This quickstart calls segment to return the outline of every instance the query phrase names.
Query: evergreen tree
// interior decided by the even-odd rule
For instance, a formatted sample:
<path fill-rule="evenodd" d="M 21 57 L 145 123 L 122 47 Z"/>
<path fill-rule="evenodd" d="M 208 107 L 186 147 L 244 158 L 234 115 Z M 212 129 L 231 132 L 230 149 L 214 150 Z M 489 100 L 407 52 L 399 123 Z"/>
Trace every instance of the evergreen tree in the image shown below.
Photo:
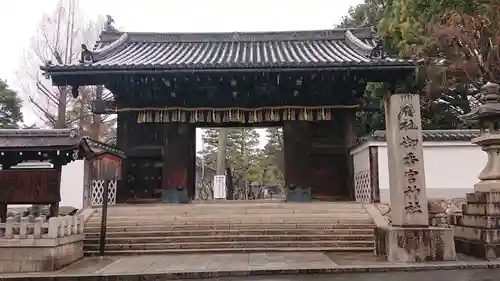
<path fill-rule="evenodd" d="M 15 91 L 11 90 L 8 86 L 6 82 L 0 79 L 0 129 L 17 129 L 23 121 L 23 116 L 21 111 L 22 105 L 22 100 Z"/>
<path fill-rule="evenodd" d="M 284 179 L 283 180 L 284 170 L 284 150 L 283 133 L 282 128 L 275 127 L 271 128 L 266 128 L 266 136 L 267 142 L 264 148 L 261 152 L 263 156 L 261 166 L 264 171 L 264 182 L 274 184 L 282 184 Z"/>
<path fill-rule="evenodd" d="M 245 181 L 260 181 L 259 168 L 258 154 L 259 134 L 255 129 L 249 128 L 232 128 L 228 130 L 226 151 L 227 163 L 231 169 L 235 184 L 241 184 Z M 200 156 L 204 158 L 205 165 L 215 169 L 217 165 L 217 156 L 219 148 L 219 134 L 218 129 L 205 129 L 203 133 L 203 138 L 204 146 Z"/>
<path fill-rule="evenodd" d="M 442 31 L 450 37 L 454 37 L 457 42 L 464 42 L 463 38 L 456 39 L 464 34 L 464 30 L 448 28 L 442 25 L 437 28 L 430 28 L 443 22 L 451 8 L 457 14 L 467 15 L 472 14 L 481 6 L 479 0 L 365 0 L 364 3 L 351 7 L 347 16 L 342 19 L 341 27 L 350 28 L 364 26 L 372 26 L 376 27 L 385 49 L 392 56 L 422 59 L 425 63 L 421 64 L 419 71 L 419 78 L 412 87 L 415 92 L 421 93 L 422 115 L 422 124 L 424 129 L 450 129 L 464 126 L 458 118 L 459 114 L 467 113 L 477 100 L 473 97 L 480 86 L 474 85 L 478 82 L 460 78 L 472 76 L 467 71 L 475 68 L 464 62 L 463 58 L 468 56 L 462 52 L 457 55 L 457 48 L 449 43 L 454 40 L 441 40 L 442 44 L 439 44 L 439 37 L 445 36 L 436 36 L 436 29 Z M 358 115 L 359 126 L 357 134 L 366 134 L 373 130 L 385 128 L 383 103 L 381 97 L 387 93 L 383 84 L 377 83 L 369 83 L 363 101 L 365 108 Z M 437 66 L 436 60 L 445 61 L 447 57 L 451 58 L 446 66 Z M 483 42 L 498 42 L 494 38 Z M 470 46 L 463 46 L 464 50 Z M 462 65 L 466 70 L 460 69 Z M 496 22 L 494 19 L 488 22 Z M 491 11 L 496 9 L 487 9 Z M 497 65 L 493 63 L 488 65 Z"/>
<path fill-rule="evenodd" d="M 211 129 L 204 129 L 202 135 L 203 145 L 201 153 L 201 156 L 204 161 L 205 165 L 215 170 L 217 165 L 216 164 L 217 159 L 218 145 L 219 133 L 218 129 L 214 129 L 210 128 Z"/>

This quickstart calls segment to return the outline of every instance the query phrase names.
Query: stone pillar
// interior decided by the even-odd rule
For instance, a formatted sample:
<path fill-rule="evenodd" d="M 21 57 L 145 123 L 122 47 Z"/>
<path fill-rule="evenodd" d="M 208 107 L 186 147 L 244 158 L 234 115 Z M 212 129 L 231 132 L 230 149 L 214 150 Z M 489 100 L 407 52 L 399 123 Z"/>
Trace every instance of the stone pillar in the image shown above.
<path fill-rule="evenodd" d="M 400 94 L 390 96 L 386 102 L 386 127 L 388 158 L 390 181 L 390 197 L 392 225 L 405 227 L 407 226 L 428 227 L 428 217 L 427 200 L 425 186 L 424 161 L 423 157 L 421 119 L 420 113 L 419 96 L 412 94 Z"/>
<path fill-rule="evenodd" d="M 396 94 L 388 97 L 385 102 L 386 118 L 386 128 L 390 185 L 390 197 L 392 220 L 392 226 L 376 229 L 376 253 L 390 261 L 399 262 L 413 262 L 455 260 L 455 250 L 453 240 L 453 231 L 448 228 L 429 228 L 424 166 L 421 126 L 421 118 L 419 96 L 415 94 Z"/>
<path fill-rule="evenodd" d="M 469 255 L 487 259 L 495 259 L 500 257 L 500 137 L 500 129 L 498 125 L 500 120 L 500 100 L 499 91 L 500 87 L 498 84 L 488 83 L 482 88 L 482 105 L 474 109 L 468 114 L 461 116 L 462 120 L 479 122 L 480 128 L 480 135 L 471 141 L 479 146 L 488 154 L 488 160 L 486 165 L 478 177 L 480 181 L 474 185 L 474 193 L 467 194 L 466 198 L 467 202 L 463 207 L 462 217 L 458 218 L 457 223 L 454 227 L 455 231 L 455 242 L 457 246 L 457 251 Z"/>

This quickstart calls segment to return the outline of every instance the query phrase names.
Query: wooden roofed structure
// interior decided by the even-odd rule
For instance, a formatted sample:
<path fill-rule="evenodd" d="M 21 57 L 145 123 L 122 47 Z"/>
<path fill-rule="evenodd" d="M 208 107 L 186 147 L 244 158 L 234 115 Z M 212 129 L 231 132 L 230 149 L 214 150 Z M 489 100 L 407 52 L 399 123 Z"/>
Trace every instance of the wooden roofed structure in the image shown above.
<path fill-rule="evenodd" d="M 70 85 L 74 96 L 78 96 L 78 87 L 90 85 L 103 85 L 113 93 L 114 100 L 105 102 L 95 101 L 93 111 L 100 113 L 116 113 L 118 117 L 117 145 L 127 156 L 122 174 L 131 198 L 149 198 L 155 196 L 153 190 L 187 189 L 188 197 L 194 197 L 195 126 L 283 126 L 285 142 L 285 181 L 291 190 L 300 190 L 316 199 L 352 199 L 352 170 L 348 147 L 356 138 L 354 131 L 355 115 L 367 83 L 380 81 L 395 82 L 406 79 L 415 73 L 415 61 L 391 58 L 386 55 L 371 28 L 284 32 L 218 33 L 158 33 L 120 32 L 108 23 L 94 49 L 83 46 L 80 62 L 72 65 L 57 65 L 49 63 L 42 68 L 56 86 Z"/>
<path fill-rule="evenodd" d="M 0 129 L 0 163 L 1 167 L 0 176 L 0 221 L 5 221 L 8 204 L 51 204 L 51 216 L 57 215 L 60 198 L 60 184 L 61 168 L 68 163 L 87 156 L 92 152 L 88 144 L 87 139 L 81 136 L 78 130 L 74 129 Z M 10 169 L 20 163 L 29 161 L 50 162 L 54 168 L 46 169 Z"/>

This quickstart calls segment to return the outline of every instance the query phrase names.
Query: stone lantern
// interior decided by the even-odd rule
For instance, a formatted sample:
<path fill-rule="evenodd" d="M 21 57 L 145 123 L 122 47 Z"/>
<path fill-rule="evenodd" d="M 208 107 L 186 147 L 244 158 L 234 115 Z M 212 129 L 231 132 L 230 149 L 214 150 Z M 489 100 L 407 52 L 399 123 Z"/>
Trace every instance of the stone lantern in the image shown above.
<path fill-rule="evenodd" d="M 480 136 L 471 141 L 481 147 L 488 155 L 488 161 L 485 167 L 477 178 L 481 181 L 474 186 L 474 192 L 483 192 L 500 191 L 500 105 L 500 94 L 499 96 L 500 85 L 489 82 L 481 88 L 482 92 L 481 101 L 484 103 L 478 107 L 473 109 L 470 113 L 460 116 L 461 119 L 468 121 L 475 121 L 479 123 L 480 129 Z"/>
<path fill-rule="evenodd" d="M 466 195 L 467 203 L 463 205 L 462 217 L 459 218 L 455 227 L 455 240 L 457 251 L 469 255 L 488 259 L 492 259 L 500 257 L 500 125 L 500 85 L 489 82 L 481 88 L 481 97 L 482 105 L 473 109 L 470 113 L 460 116 L 462 120 L 478 122 L 480 129 L 480 135 L 471 141 L 477 145 L 488 154 L 487 164 L 480 173 L 478 177 L 480 181 L 474 185 L 474 192 Z"/>

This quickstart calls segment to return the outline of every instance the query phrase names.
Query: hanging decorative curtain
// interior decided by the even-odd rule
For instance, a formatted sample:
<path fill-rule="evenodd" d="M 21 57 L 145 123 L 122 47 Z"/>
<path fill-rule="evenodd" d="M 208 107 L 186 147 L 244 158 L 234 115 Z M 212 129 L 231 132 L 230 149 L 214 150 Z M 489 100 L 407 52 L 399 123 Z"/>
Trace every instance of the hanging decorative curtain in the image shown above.
<path fill-rule="evenodd" d="M 332 120 L 332 110 L 338 108 L 357 108 L 359 105 L 348 105 L 346 106 L 327 106 L 305 107 L 273 107 L 251 108 L 209 108 L 205 107 L 201 108 L 182 108 L 178 107 L 129 109 L 119 109 L 118 112 L 131 111 L 138 112 L 137 123 L 173 123 L 177 122 L 186 123 L 247 123 L 270 122 L 289 121 L 294 120 L 313 121 Z"/>

